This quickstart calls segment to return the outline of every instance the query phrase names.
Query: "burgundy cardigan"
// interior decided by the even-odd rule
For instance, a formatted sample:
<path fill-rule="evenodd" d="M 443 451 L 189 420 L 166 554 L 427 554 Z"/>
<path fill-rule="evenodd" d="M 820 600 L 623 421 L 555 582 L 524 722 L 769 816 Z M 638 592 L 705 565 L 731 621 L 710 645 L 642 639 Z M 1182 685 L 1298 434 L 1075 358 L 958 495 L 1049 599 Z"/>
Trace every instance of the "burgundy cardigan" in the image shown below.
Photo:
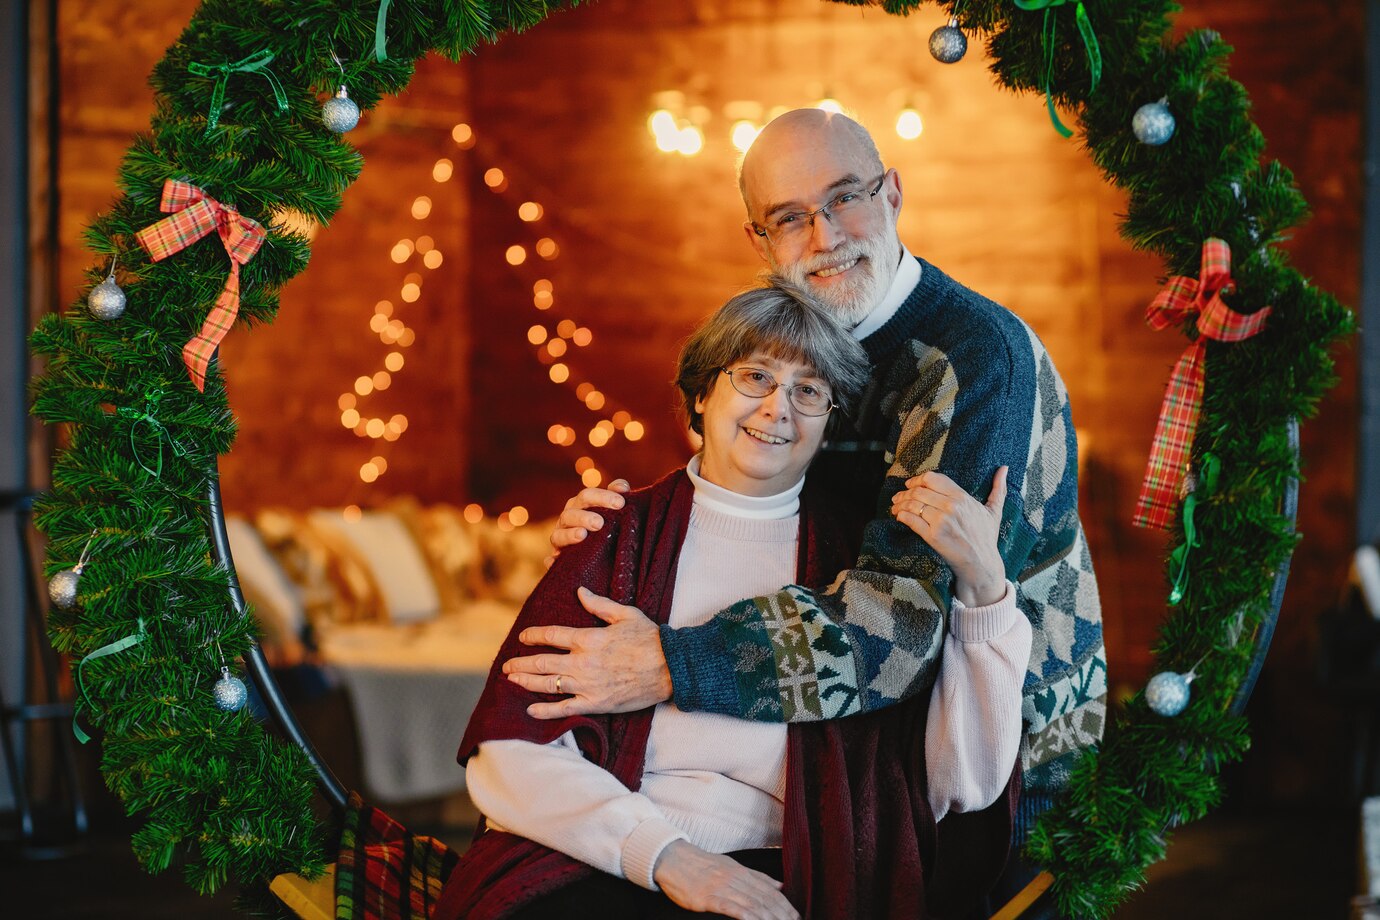
<path fill-rule="evenodd" d="M 787 775 L 783 838 L 784 892 L 806 920 L 963 916 L 994 883 L 1007 858 L 1020 781 L 1019 760 L 1003 794 L 985 811 L 950 815 L 936 826 L 926 795 L 924 746 L 927 693 L 877 712 L 833 721 L 790 725 L 787 737 Z M 629 714 L 580 716 L 542 722 L 526 715 L 528 704 L 557 697 L 525 691 L 505 678 L 500 667 L 505 660 L 541 650 L 522 645 L 516 637 L 526 626 L 555 624 L 581 627 L 602 625 L 575 598 L 578 585 L 638 608 L 660 625 L 668 621 L 679 554 L 689 522 L 694 487 L 682 469 L 628 496 L 623 510 L 606 514 L 606 526 L 560 556 L 528 599 L 499 652 L 457 755 L 463 764 L 484 740 L 521 739 L 544 745 L 572 730 L 584 755 L 635 791 L 640 787 L 653 707 Z M 449 878 L 433 916 L 439 920 L 498 918 L 598 870 L 518 835 L 483 828 L 480 832 Z M 808 485 L 801 502 L 798 581 L 806 586 L 821 586 L 856 559 L 858 520 Z"/>

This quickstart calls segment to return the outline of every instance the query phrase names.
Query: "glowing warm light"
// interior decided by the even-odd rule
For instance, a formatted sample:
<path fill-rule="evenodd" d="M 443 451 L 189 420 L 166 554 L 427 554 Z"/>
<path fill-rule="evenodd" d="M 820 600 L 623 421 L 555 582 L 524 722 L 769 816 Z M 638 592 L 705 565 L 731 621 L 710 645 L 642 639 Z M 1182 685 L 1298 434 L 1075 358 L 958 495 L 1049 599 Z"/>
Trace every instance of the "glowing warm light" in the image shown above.
<path fill-rule="evenodd" d="M 360 438 L 364 438 L 368 436 L 367 431 L 367 425 L 362 419 L 353 429 L 356 436 Z"/>
<path fill-rule="evenodd" d="M 569 377 L 569 369 L 564 363 L 557 363 L 552 365 L 548 372 L 551 380 L 556 383 L 564 383 Z"/>
<path fill-rule="evenodd" d="M 359 522 L 362 518 L 362 511 L 358 505 L 351 504 L 342 509 L 342 517 L 347 522 Z"/>
<path fill-rule="evenodd" d="M 567 344 L 563 339 L 557 338 L 547 343 L 547 351 L 553 357 L 560 357 L 564 355 L 567 349 Z"/>
<path fill-rule="evenodd" d="M 406 431 L 408 424 L 407 418 L 404 415 L 398 414 L 392 417 L 389 421 L 390 425 L 397 427 L 399 431 Z"/>
<path fill-rule="evenodd" d="M 411 213 L 414 218 L 419 220 L 424 219 L 429 216 L 432 208 L 432 200 L 427 196 L 418 196 L 411 205 Z"/>
<path fill-rule="evenodd" d="M 405 362 L 404 356 L 400 352 L 394 351 L 389 353 L 385 356 L 384 363 L 387 370 L 394 372 L 401 370 Z"/>
<path fill-rule="evenodd" d="M 532 201 L 528 201 L 521 204 L 518 209 L 518 215 L 520 219 L 526 222 L 533 222 L 539 220 L 544 215 L 544 210 L 540 204 Z"/>
<path fill-rule="evenodd" d="M 361 376 L 356 379 L 354 386 L 355 392 L 361 396 L 367 396 L 373 391 L 374 387 L 372 379 L 367 376 Z"/>
<path fill-rule="evenodd" d="M 605 397 L 601 392 L 594 390 L 587 395 L 584 400 L 586 407 L 593 411 L 597 411 L 603 407 L 605 403 Z"/>
<path fill-rule="evenodd" d="M 545 347 L 542 347 L 538 349 L 536 356 L 539 362 L 544 365 L 551 365 L 555 359 L 552 357 Z"/>
<path fill-rule="evenodd" d="M 679 132 L 677 136 L 675 150 L 684 156 L 693 156 L 698 154 L 703 148 L 704 141 L 702 132 L 694 126 L 688 126 Z"/>
<path fill-rule="evenodd" d="M 391 316 L 394 308 L 392 303 L 387 300 L 381 300 L 376 303 L 375 310 L 376 314 L 386 318 Z"/>
<path fill-rule="evenodd" d="M 452 130 L 452 138 L 461 148 L 466 149 L 473 146 L 475 139 L 474 133 L 470 126 L 463 123 L 459 123 L 454 126 Z"/>
<path fill-rule="evenodd" d="M 550 292 L 536 292 L 533 297 L 533 303 L 535 308 L 539 310 L 547 310 L 553 305 L 554 299 Z"/>
<path fill-rule="evenodd" d="M 398 340 L 400 333 L 390 325 L 386 325 L 379 333 L 381 341 L 386 344 L 394 344 Z"/>
<path fill-rule="evenodd" d="M 420 285 L 414 282 L 410 282 L 403 285 L 400 291 L 400 296 L 403 301 L 409 303 L 416 302 L 420 297 L 421 289 Z"/>
<path fill-rule="evenodd" d="M 496 523 L 498 529 L 502 532 L 510 532 L 514 530 L 514 526 L 509 517 L 508 513 L 504 512 L 498 516 Z"/>
<path fill-rule="evenodd" d="M 391 384 L 391 375 L 386 371 L 379 371 L 373 375 L 372 379 L 375 389 L 382 391 L 388 389 Z"/>
<path fill-rule="evenodd" d="M 415 340 L 415 331 L 409 328 L 405 328 L 396 337 L 397 344 L 406 347 L 411 345 Z"/>
<path fill-rule="evenodd" d="M 602 477 L 597 469 L 588 469 L 581 476 L 582 485 L 592 488 L 597 487 L 602 483 Z"/>
<path fill-rule="evenodd" d="M 540 279 L 533 283 L 533 291 L 537 294 L 544 293 L 551 294 L 554 288 L 552 282 L 547 279 Z"/>
<path fill-rule="evenodd" d="M 535 248 L 538 255 L 547 260 L 554 260 L 559 254 L 559 247 L 553 239 L 549 238 L 542 238 L 536 243 Z"/>
<path fill-rule="evenodd" d="M 557 334 L 563 338 L 568 338 L 574 335 L 577 328 L 573 320 L 565 319 L 559 322 L 556 328 Z"/>
<path fill-rule="evenodd" d="M 559 446 L 568 447 L 574 445 L 577 439 L 577 435 L 574 428 L 566 426 L 563 431 L 562 439 Z"/>
<path fill-rule="evenodd" d="M 371 483 L 378 479 L 379 473 L 378 467 L 371 463 L 366 463 L 361 468 L 359 474 L 361 480 L 367 483 Z"/>
<path fill-rule="evenodd" d="M 598 422 L 595 427 L 607 435 L 611 437 L 614 433 L 616 429 L 612 421 L 606 419 Z"/>
<path fill-rule="evenodd" d="M 631 414 L 624 410 L 618 410 L 612 415 L 611 420 L 616 429 L 621 430 L 631 421 Z"/>
<path fill-rule="evenodd" d="M 342 411 L 354 408 L 357 404 L 357 400 L 355 394 L 347 392 L 341 395 L 338 400 L 338 406 Z"/>
<path fill-rule="evenodd" d="M 571 338 L 575 345 L 581 347 L 589 345 L 592 341 L 592 331 L 586 327 L 579 327 L 572 333 Z"/>
<path fill-rule="evenodd" d="M 564 438 L 564 425 L 556 424 L 549 427 L 547 433 L 548 441 L 558 446 Z"/>
<path fill-rule="evenodd" d="M 400 438 L 401 434 L 396 428 L 386 426 L 382 437 L 385 441 L 394 442 Z"/>
<path fill-rule="evenodd" d="M 578 458 L 575 464 L 575 469 L 577 473 L 581 474 L 595 467 L 595 462 L 591 457 L 585 456 Z"/>
<path fill-rule="evenodd" d="M 450 179 L 453 173 L 453 162 L 447 158 L 442 158 L 437 160 L 433 167 L 432 173 L 433 179 L 437 182 L 444 182 Z"/>
<path fill-rule="evenodd" d="M 836 114 L 843 113 L 843 107 L 839 101 L 831 97 L 827 97 L 818 101 L 815 105 L 816 108 Z"/>
<path fill-rule="evenodd" d="M 913 140 L 919 137 L 923 131 L 923 122 L 919 113 L 911 108 L 906 108 L 899 113 L 895 126 L 896 133 L 904 140 Z"/>
<path fill-rule="evenodd" d="M 751 146 L 760 132 L 759 128 L 751 122 L 746 120 L 741 120 L 734 123 L 731 130 L 731 141 L 736 149 L 745 153 Z"/>
<path fill-rule="evenodd" d="M 483 519 L 484 515 L 482 507 L 474 502 L 465 506 L 463 512 L 463 516 L 466 521 L 470 523 L 477 523 Z"/>
<path fill-rule="evenodd" d="M 595 390 L 595 386 L 591 383 L 587 382 L 583 382 L 577 386 L 575 393 L 577 398 L 583 402 L 587 398 L 589 394 Z"/>
<path fill-rule="evenodd" d="M 590 430 L 588 434 L 588 439 L 591 445 L 597 448 L 604 446 L 609 441 L 609 435 L 602 429 L 597 427 Z"/>
<path fill-rule="evenodd" d="M 522 246 L 516 244 L 509 247 L 506 251 L 505 257 L 508 263 L 515 266 L 522 264 L 526 261 L 527 255 L 526 249 Z"/>
<path fill-rule="evenodd" d="M 663 109 L 653 112 L 648 121 L 648 128 L 654 139 L 659 150 L 669 153 L 676 151 L 680 132 L 675 118 L 669 111 Z"/>
<path fill-rule="evenodd" d="M 493 189 L 497 189 L 505 183 L 506 178 L 502 170 L 497 167 L 492 167 L 485 172 L 483 179 L 486 185 Z"/>
<path fill-rule="evenodd" d="M 623 429 L 624 436 L 630 441 L 637 441 L 641 439 L 645 433 L 644 426 L 639 422 L 634 420 L 629 422 Z"/>
<path fill-rule="evenodd" d="M 423 264 L 429 269 L 434 269 L 439 268 L 443 261 L 443 256 L 440 250 L 435 249 L 426 252 L 423 258 Z"/>
<path fill-rule="evenodd" d="M 395 263 L 400 264 L 406 261 L 412 254 L 414 250 L 414 243 L 410 240 L 401 240 L 394 245 L 390 253 L 390 257 Z"/>
<path fill-rule="evenodd" d="M 548 334 L 544 326 L 538 324 L 530 327 L 527 333 L 527 340 L 533 345 L 539 345 L 546 341 Z"/>
<path fill-rule="evenodd" d="M 386 459 L 381 456 L 376 456 L 371 458 L 370 462 L 378 468 L 380 475 L 381 475 L 387 472 L 388 465 Z"/>
<path fill-rule="evenodd" d="M 366 427 L 366 432 L 369 437 L 377 439 L 383 435 L 385 430 L 385 425 L 384 420 L 377 418 L 367 420 Z"/>
<path fill-rule="evenodd" d="M 435 248 L 435 241 L 430 235 L 423 235 L 418 237 L 415 243 L 415 248 L 417 252 L 423 253 L 427 253 Z"/>
<path fill-rule="evenodd" d="M 508 513 L 509 519 L 516 527 L 520 527 L 526 524 L 529 519 L 529 513 L 525 507 L 521 506 L 514 506 Z"/>
<path fill-rule="evenodd" d="M 348 429 L 353 429 L 360 423 L 360 414 L 356 409 L 351 408 L 343 411 L 341 415 L 341 420 L 342 426 Z"/>

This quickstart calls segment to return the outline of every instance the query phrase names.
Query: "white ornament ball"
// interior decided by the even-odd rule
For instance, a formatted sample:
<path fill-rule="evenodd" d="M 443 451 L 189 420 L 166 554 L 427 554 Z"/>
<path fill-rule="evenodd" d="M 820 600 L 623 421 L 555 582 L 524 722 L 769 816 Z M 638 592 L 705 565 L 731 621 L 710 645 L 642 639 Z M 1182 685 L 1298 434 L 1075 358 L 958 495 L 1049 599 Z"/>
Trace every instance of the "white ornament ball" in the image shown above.
<path fill-rule="evenodd" d="M 342 86 L 333 98 L 327 101 L 322 107 L 322 121 L 329 130 L 337 134 L 348 132 L 358 124 L 360 117 L 360 111 L 357 105 L 348 95 L 346 88 Z"/>
<path fill-rule="evenodd" d="M 951 20 L 949 24 L 936 29 L 931 35 L 929 41 L 929 49 L 933 57 L 942 63 L 950 64 L 955 63 L 963 58 L 967 49 L 967 39 L 963 32 L 957 27 L 956 20 Z"/>
<path fill-rule="evenodd" d="M 222 678 L 213 686 L 213 691 L 216 707 L 222 711 L 231 712 L 237 711 L 245 705 L 248 697 L 247 687 L 242 680 L 229 674 L 228 668 L 222 668 Z"/>
<path fill-rule="evenodd" d="M 99 319 L 106 321 L 114 320 L 122 315 L 126 306 L 126 296 L 113 277 L 104 280 L 94 287 L 88 296 L 87 304 L 92 315 Z"/>
<path fill-rule="evenodd" d="M 58 572 L 50 581 L 48 587 L 49 597 L 53 604 L 62 609 L 69 610 L 75 607 L 81 573 L 79 568 L 73 568 Z"/>
<path fill-rule="evenodd" d="M 1132 124 L 1133 132 L 1140 142 L 1150 146 L 1161 146 L 1172 138 L 1176 128 L 1175 119 L 1164 101 L 1142 105 L 1133 116 Z"/>
<path fill-rule="evenodd" d="M 1147 684 L 1144 693 L 1147 704 L 1157 714 L 1167 717 L 1177 716 L 1184 710 L 1190 700 L 1190 680 L 1185 675 L 1173 672 L 1162 672 L 1153 676 Z"/>

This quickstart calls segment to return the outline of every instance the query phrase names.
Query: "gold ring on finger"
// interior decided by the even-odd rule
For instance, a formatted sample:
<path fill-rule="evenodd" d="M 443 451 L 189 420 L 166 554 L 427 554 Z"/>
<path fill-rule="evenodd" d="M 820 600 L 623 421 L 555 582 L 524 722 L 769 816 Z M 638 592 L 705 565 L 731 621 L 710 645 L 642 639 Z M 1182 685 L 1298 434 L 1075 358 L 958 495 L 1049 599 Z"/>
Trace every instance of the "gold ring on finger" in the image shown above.
<path fill-rule="evenodd" d="M 555 682 L 555 694 L 562 694 L 562 675 L 557 675 Z"/>

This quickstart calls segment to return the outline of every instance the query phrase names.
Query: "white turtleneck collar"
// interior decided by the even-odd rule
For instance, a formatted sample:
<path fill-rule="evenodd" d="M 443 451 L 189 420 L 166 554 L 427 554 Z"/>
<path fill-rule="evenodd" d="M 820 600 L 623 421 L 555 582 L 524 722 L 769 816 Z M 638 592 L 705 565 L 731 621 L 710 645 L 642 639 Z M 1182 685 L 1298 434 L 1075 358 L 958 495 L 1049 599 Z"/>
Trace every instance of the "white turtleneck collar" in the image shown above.
<path fill-rule="evenodd" d="M 695 489 L 693 503 L 715 511 L 736 517 L 758 520 L 774 520 L 788 518 L 797 514 L 799 509 L 799 498 L 804 482 L 804 476 L 787 490 L 770 496 L 750 496 L 735 492 L 711 482 L 700 475 L 701 455 L 697 454 L 687 462 L 686 471 Z"/>
<path fill-rule="evenodd" d="M 918 284 L 921 276 L 920 262 L 902 245 L 901 250 L 901 259 L 896 273 L 883 299 L 851 332 L 852 336 L 859 341 L 881 328 L 897 311 Z"/>

